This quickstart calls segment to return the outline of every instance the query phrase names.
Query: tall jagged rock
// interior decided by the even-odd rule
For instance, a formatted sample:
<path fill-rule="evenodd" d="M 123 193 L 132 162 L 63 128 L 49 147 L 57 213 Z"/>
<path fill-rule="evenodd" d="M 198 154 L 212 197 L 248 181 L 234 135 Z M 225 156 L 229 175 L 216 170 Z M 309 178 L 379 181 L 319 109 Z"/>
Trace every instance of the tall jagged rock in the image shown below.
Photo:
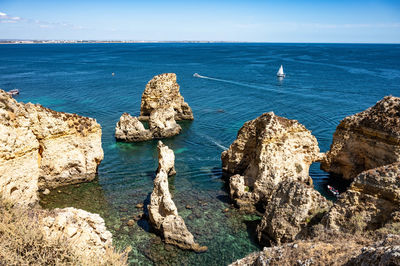
<path fill-rule="evenodd" d="M 71 114 L 54 111 L 39 105 L 19 103 L 5 92 L 0 89 L 0 193 L 3 198 L 19 204 L 28 204 L 37 202 L 37 189 L 52 188 L 62 185 L 70 184 L 94 179 L 98 166 L 103 158 L 103 151 L 101 145 L 101 127 L 94 119 Z"/>
<path fill-rule="evenodd" d="M 174 174 L 175 170 L 173 165 L 174 159 L 173 151 L 171 150 L 160 141 L 158 142 L 159 161 L 159 165 L 154 183 L 154 188 L 150 198 L 150 203 L 148 207 L 150 222 L 153 227 L 162 234 L 166 243 L 175 245 L 183 249 L 189 249 L 198 252 L 203 252 L 207 250 L 207 247 L 201 246 L 197 243 L 195 243 L 194 238 L 187 228 L 183 219 L 179 214 L 170 194 L 168 184 L 168 174 Z"/>
<path fill-rule="evenodd" d="M 279 245 L 282 243 L 294 241 L 299 234 L 308 226 L 317 223 L 321 219 L 323 214 L 328 210 L 331 204 L 317 191 L 312 187 L 297 181 L 284 181 L 279 184 L 277 189 L 272 193 L 271 198 L 266 207 L 265 213 L 260 223 L 257 227 L 258 240 L 264 245 Z"/>
<path fill-rule="evenodd" d="M 223 170 L 229 174 L 234 175 L 230 179 L 230 194 L 240 208 L 251 211 L 255 209 L 255 205 L 260 202 L 266 202 L 280 183 L 286 180 L 299 181 L 308 184 L 312 184 L 312 180 L 309 174 L 309 168 L 312 163 L 316 161 L 321 160 L 321 156 L 316 138 L 302 125 L 295 120 L 291 120 L 277 116 L 272 112 L 266 113 L 255 119 L 245 123 L 238 133 L 237 138 L 231 145 L 229 149 L 223 152 L 221 156 Z"/>
<path fill-rule="evenodd" d="M 99 258 L 103 257 L 106 253 L 106 249 L 112 246 L 112 234 L 106 229 L 104 220 L 97 214 L 90 213 L 83 210 L 68 207 L 70 208 L 56 209 L 45 213 L 48 214 L 42 219 L 41 223 L 46 236 L 51 239 L 64 239 L 67 241 L 72 242 L 74 247 L 80 251 L 80 254 L 85 254 L 88 256 L 95 256 Z"/>
<path fill-rule="evenodd" d="M 365 170 L 371 169 L 392 163 L 400 161 L 400 97 L 386 96 L 372 107 L 360 113 L 347 117 L 340 122 L 333 137 L 333 141 L 329 152 L 327 152 L 326 160 L 321 163 L 321 169 L 342 175 L 346 179 L 350 179 L 354 178 L 360 173 Z"/>
<path fill-rule="evenodd" d="M 177 82 L 176 74 L 172 73 L 165 73 L 153 77 L 153 79 L 148 82 L 144 91 L 142 95 L 140 118 L 139 119 L 143 120 L 147 120 L 153 110 L 172 107 L 175 112 L 175 120 L 193 120 L 193 114 L 191 109 L 187 103 L 185 102 L 183 97 L 180 93 L 179 86 Z"/>
<path fill-rule="evenodd" d="M 330 229 L 342 231 L 351 233 L 366 230 L 375 230 L 383 226 L 388 223 L 396 222 L 400 222 L 400 162 L 399 162 L 373 169 L 368 170 L 361 173 L 355 178 L 350 187 L 345 193 L 341 194 L 339 199 L 323 218 L 322 223 Z"/>

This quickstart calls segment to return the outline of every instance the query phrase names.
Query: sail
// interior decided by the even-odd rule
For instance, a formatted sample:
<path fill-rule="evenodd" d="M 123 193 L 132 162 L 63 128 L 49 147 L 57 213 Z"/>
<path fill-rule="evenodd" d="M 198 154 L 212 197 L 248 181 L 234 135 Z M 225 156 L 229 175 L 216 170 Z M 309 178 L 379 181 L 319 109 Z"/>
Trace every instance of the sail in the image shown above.
<path fill-rule="evenodd" d="M 281 65 L 277 73 L 278 76 L 283 76 L 284 74 L 283 70 L 283 66 Z"/>

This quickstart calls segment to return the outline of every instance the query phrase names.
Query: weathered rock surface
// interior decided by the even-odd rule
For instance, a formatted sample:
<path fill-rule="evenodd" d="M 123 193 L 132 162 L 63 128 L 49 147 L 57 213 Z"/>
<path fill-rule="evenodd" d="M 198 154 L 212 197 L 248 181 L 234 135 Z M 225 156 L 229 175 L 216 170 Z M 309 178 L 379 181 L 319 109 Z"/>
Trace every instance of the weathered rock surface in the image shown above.
<path fill-rule="evenodd" d="M 123 113 L 116 125 L 115 132 L 115 138 L 118 140 L 130 142 L 136 142 L 151 140 L 153 136 L 149 129 L 145 129 L 144 125 L 139 121 L 137 117 L 133 117 L 127 113 Z"/>
<path fill-rule="evenodd" d="M 287 180 L 298 181 L 308 184 L 312 184 L 312 180 L 309 174 L 309 166 L 316 161 L 321 160 L 321 156 L 316 138 L 302 125 L 295 120 L 291 120 L 277 116 L 272 112 L 266 113 L 255 119 L 245 123 L 238 133 L 237 138 L 231 145 L 229 149 L 221 154 L 222 164 L 223 171 L 235 176 L 230 177 L 230 194 L 240 208 L 251 211 L 258 202 L 267 201 L 280 182 Z"/>
<path fill-rule="evenodd" d="M 106 229 L 104 221 L 99 215 L 69 207 L 71 208 L 56 209 L 49 212 L 49 215 L 42 219 L 43 229 L 47 237 L 55 239 L 62 238 L 73 243 L 75 248 L 81 251 L 81 254 L 93 255 L 101 257 L 105 255 L 107 247 L 111 247 L 112 243 L 112 234 Z"/>
<path fill-rule="evenodd" d="M 231 266 L 239 266 L 244 265 L 248 266 L 253 265 L 255 266 L 278 265 L 347 265 L 350 259 L 359 255 L 364 244 L 354 238 L 337 238 L 326 241 L 316 240 L 298 241 L 280 246 L 266 247 L 262 251 L 252 253 L 245 257 L 232 263 Z M 373 264 L 364 264 L 367 265 L 375 265 Z"/>
<path fill-rule="evenodd" d="M 189 249 L 198 252 L 203 252 L 207 250 L 207 247 L 201 246 L 197 243 L 195 243 L 194 238 L 187 228 L 183 219 L 179 214 L 170 194 L 168 184 L 168 173 L 171 174 L 175 173 L 173 164 L 174 160 L 173 151 L 171 150 L 160 141 L 158 145 L 159 157 L 159 166 L 157 171 L 157 175 L 154 181 L 154 188 L 151 194 L 150 203 L 148 207 L 150 222 L 157 231 L 161 232 L 166 243 L 175 245 L 183 249 Z"/>
<path fill-rule="evenodd" d="M 193 120 L 193 114 L 191 109 L 184 99 L 179 90 L 179 86 L 177 82 L 176 74 L 172 73 L 167 73 L 155 76 L 148 82 L 142 96 L 140 118 L 142 120 L 147 120 L 153 110 L 164 108 L 173 108 L 175 112 L 175 120 Z"/>
<path fill-rule="evenodd" d="M 326 160 L 321 165 L 321 169 L 331 172 L 343 175 L 344 179 L 350 179 L 354 178 L 363 171 L 385 165 L 400 161 L 400 98 L 390 96 L 386 96 L 374 106 L 360 113 L 347 117 L 341 121 L 334 134 L 332 144 L 329 152 L 327 152 Z"/>
<path fill-rule="evenodd" d="M 266 207 L 265 213 L 257 229 L 258 238 L 261 244 L 266 245 L 279 245 L 282 243 L 294 241 L 299 233 L 309 225 L 319 222 L 323 215 L 331 205 L 321 194 L 312 187 L 297 181 L 284 181 L 279 184 L 277 189 L 272 193 L 271 198 Z"/>
<path fill-rule="evenodd" d="M 379 241 L 369 246 L 363 248 L 361 254 L 354 258 L 349 261 L 348 265 L 377 265 L 381 266 L 388 265 L 400 265 L 400 235 L 388 235 L 381 241 Z"/>
<path fill-rule="evenodd" d="M 171 137 L 179 134 L 182 128 L 176 122 L 174 118 L 174 112 L 173 108 L 160 108 L 152 111 L 150 115 L 149 124 L 149 129 L 146 129 L 142 123 L 137 117 L 132 117 L 129 113 L 124 113 L 120 118 L 116 125 L 115 132 L 115 138 L 120 141 L 131 142 L 138 142 L 145 141 L 153 139 L 158 139 Z"/>
<path fill-rule="evenodd" d="M 98 166 L 103 158 L 103 151 L 101 145 L 101 126 L 93 119 L 71 114 L 53 111 L 40 105 L 18 103 L 4 91 L 0 90 L 0 193 L 3 198 L 21 204 L 28 204 L 37 202 L 37 190 L 90 180 L 94 179 Z"/>
<path fill-rule="evenodd" d="M 371 230 L 375 230 L 390 222 L 400 222 L 400 162 L 369 170 L 363 172 L 356 177 L 347 191 L 341 195 L 339 199 L 326 215 L 322 218 L 322 223 L 330 229 L 338 230 L 348 232 L 362 231 L 366 229 Z"/>

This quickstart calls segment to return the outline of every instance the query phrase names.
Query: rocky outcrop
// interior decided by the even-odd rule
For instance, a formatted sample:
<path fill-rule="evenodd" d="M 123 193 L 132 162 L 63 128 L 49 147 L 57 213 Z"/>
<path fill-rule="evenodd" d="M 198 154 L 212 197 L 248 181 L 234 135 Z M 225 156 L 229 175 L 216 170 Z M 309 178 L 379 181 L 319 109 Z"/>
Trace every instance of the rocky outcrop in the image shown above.
<path fill-rule="evenodd" d="M 266 207 L 265 213 L 260 223 L 257 228 L 258 239 L 262 245 L 279 245 L 282 243 L 294 241 L 297 237 L 306 227 L 319 222 L 323 215 L 329 208 L 331 204 L 318 192 L 312 187 L 297 181 L 284 181 L 279 184 L 277 189 L 272 193 L 271 198 Z"/>
<path fill-rule="evenodd" d="M 101 127 L 94 119 L 71 114 L 53 111 L 40 105 L 18 103 L 4 91 L 0 90 L 0 193 L 4 199 L 21 204 L 28 204 L 37 202 L 37 189 L 53 188 L 62 185 L 70 184 L 94 179 L 98 166 L 103 158 L 103 151 L 101 145 Z"/>
<path fill-rule="evenodd" d="M 147 120 L 153 110 L 164 108 L 173 108 L 175 113 L 175 120 L 193 120 L 193 114 L 191 109 L 184 99 L 179 90 L 179 86 L 176 80 L 177 80 L 176 74 L 172 73 L 166 73 L 160 75 L 154 76 L 153 79 L 148 82 L 142 96 L 140 118 L 142 120 Z"/>
<path fill-rule="evenodd" d="M 361 254 L 354 258 L 350 260 L 347 264 L 348 266 L 357 265 L 377 265 L 381 266 L 386 265 L 400 265 L 400 235 L 388 235 L 381 241 L 379 241 L 369 246 L 363 248 Z"/>
<path fill-rule="evenodd" d="M 363 171 L 400 161 L 400 98 L 396 97 L 386 96 L 374 106 L 360 113 L 347 117 L 341 121 L 334 134 L 332 144 L 329 152 L 327 152 L 326 160 L 321 163 L 321 169 L 342 175 L 346 179 L 350 179 L 354 178 Z"/>
<path fill-rule="evenodd" d="M 142 96 L 141 109 L 141 114 L 139 118 L 133 117 L 126 113 L 122 115 L 119 121 L 116 125 L 115 134 L 116 139 L 120 141 L 133 142 L 138 142 L 153 139 L 158 139 L 171 137 L 179 134 L 182 128 L 176 122 L 176 120 L 193 120 L 193 114 L 191 109 L 180 94 L 179 90 L 179 86 L 176 81 L 176 75 L 172 73 L 156 75 L 153 79 L 148 82 Z M 149 121 L 149 129 L 145 129 L 143 124 L 139 120 Z"/>
<path fill-rule="evenodd" d="M 115 132 L 115 137 L 118 141 L 133 142 L 138 142 L 156 139 L 166 138 L 174 136 L 179 134 L 182 128 L 176 122 L 174 118 L 174 110 L 171 108 L 162 108 L 151 111 L 149 122 L 149 129 L 146 129 L 142 123 L 137 117 L 132 117 L 129 113 L 124 113 L 120 118 L 116 125 Z"/>
<path fill-rule="evenodd" d="M 153 138 L 152 134 L 149 129 L 145 129 L 144 125 L 139 121 L 137 117 L 132 117 L 129 113 L 124 113 L 120 118 L 116 125 L 115 134 L 115 139 L 128 142 L 136 142 L 145 141 L 149 140 Z"/>
<path fill-rule="evenodd" d="M 64 239 L 72 243 L 74 247 L 80 251 L 80 254 L 86 254 L 88 257 L 93 256 L 100 258 L 106 254 L 106 249 L 112 245 L 112 234 L 106 229 L 104 221 L 99 215 L 87 212 L 79 209 L 71 208 L 65 208 L 63 209 L 55 209 L 42 219 L 43 229 L 47 237 L 53 239 Z"/>
<path fill-rule="evenodd" d="M 172 150 L 171 150 L 160 141 L 158 144 L 159 160 L 159 166 L 157 171 L 157 175 L 154 181 L 154 188 L 150 198 L 150 203 L 148 206 L 149 217 L 151 225 L 162 234 L 166 243 L 178 246 L 183 249 L 193 250 L 197 252 L 203 252 L 207 250 L 207 247 L 195 243 L 193 235 L 188 230 L 183 219 L 179 214 L 169 191 L 168 180 L 168 174 L 172 174 L 175 172 L 173 164 L 174 160 L 174 155 Z"/>
<path fill-rule="evenodd" d="M 339 199 L 326 215 L 322 218 L 322 223 L 330 229 L 348 232 L 354 232 L 368 230 L 375 230 L 390 222 L 400 222 L 400 162 L 369 170 L 363 172 L 356 177 L 347 191 L 341 195 Z"/>
<path fill-rule="evenodd" d="M 302 125 L 295 120 L 291 120 L 277 116 L 272 112 L 266 113 L 255 119 L 245 123 L 238 133 L 237 138 L 231 145 L 229 149 L 223 152 L 221 156 L 223 170 L 231 175 L 230 182 L 230 194 L 240 208 L 251 211 L 255 210 L 255 205 L 260 202 L 266 202 L 280 183 L 286 180 L 297 181 L 307 184 L 312 184 L 312 180 L 309 174 L 309 168 L 313 161 L 321 160 L 321 156 L 316 138 Z"/>

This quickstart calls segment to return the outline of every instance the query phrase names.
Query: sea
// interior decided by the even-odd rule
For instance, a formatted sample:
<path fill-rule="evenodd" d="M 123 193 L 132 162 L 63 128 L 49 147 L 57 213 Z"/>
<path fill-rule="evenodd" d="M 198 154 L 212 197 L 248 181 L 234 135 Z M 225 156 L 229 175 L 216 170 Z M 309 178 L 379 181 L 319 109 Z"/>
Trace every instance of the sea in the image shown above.
<path fill-rule="evenodd" d="M 92 182 L 58 188 L 46 196 L 42 194 L 40 205 L 50 209 L 70 206 L 101 214 L 113 236 L 113 243 L 119 249 L 131 246 L 129 261 L 132 265 L 226 265 L 262 248 L 257 245 L 255 227 L 262 217 L 242 213 L 233 207 L 222 175 L 220 155 L 235 140 L 238 131 L 245 122 L 271 111 L 277 115 L 300 121 L 317 138 L 321 151 L 328 151 L 336 127 L 343 118 L 366 109 L 387 95 L 400 96 L 400 44 L 317 44 L 239 43 L 120 43 L 116 44 L 15 44 L 0 45 L 0 88 L 4 90 L 19 89 L 18 101 L 37 103 L 52 109 L 95 118 L 102 126 L 102 143 L 105 156 L 98 169 L 98 177 Z M 165 245 L 143 217 L 128 227 L 127 222 L 139 216 L 141 211 L 136 204 L 148 204 L 157 165 L 157 140 L 138 143 L 116 143 L 114 136 L 115 125 L 124 111 L 136 116 L 140 113 L 141 95 L 147 83 L 154 75 L 176 72 L 181 93 L 194 112 L 194 121 L 179 122 L 183 129 L 180 135 L 162 141 L 175 151 L 177 174 L 169 179 L 170 190 L 179 212 L 198 243 L 208 246 L 208 251 L 200 254 Z M 316 189 L 327 198 L 335 200 L 327 189 L 327 183 L 343 191 L 346 185 L 338 178 L 320 170 L 319 163 L 311 165 L 310 173 Z M 282 64 L 287 77 L 280 80 L 275 74 Z M 202 77 L 194 77 L 196 72 Z"/>

